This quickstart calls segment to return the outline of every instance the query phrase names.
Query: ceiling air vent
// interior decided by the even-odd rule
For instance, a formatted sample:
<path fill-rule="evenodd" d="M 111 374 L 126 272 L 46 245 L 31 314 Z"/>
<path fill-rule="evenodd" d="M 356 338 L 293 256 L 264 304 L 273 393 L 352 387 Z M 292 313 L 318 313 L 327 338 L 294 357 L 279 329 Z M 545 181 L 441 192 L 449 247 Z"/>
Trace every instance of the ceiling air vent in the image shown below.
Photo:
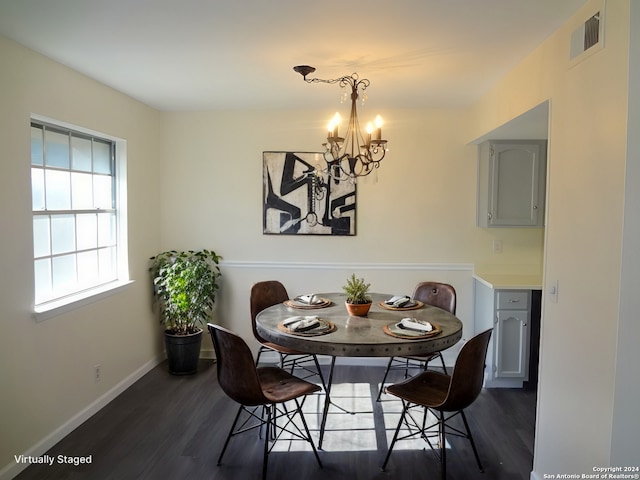
<path fill-rule="evenodd" d="M 570 57 L 571 61 L 576 59 L 589 50 L 598 45 L 601 45 L 602 37 L 601 12 L 597 12 L 575 30 L 571 36 Z"/>

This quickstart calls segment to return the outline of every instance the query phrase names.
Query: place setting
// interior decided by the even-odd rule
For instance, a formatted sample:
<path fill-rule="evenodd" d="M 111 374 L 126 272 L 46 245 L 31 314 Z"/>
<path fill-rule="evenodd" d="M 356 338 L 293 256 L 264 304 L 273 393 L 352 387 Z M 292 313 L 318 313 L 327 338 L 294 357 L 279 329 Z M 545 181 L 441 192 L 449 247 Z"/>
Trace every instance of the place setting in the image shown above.
<path fill-rule="evenodd" d="M 378 305 L 382 308 L 389 310 L 397 311 L 414 310 L 422 308 L 424 305 L 424 303 L 420 301 L 412 299 L 409 295 L 395 295 L 394 296 L 384 301 L 379 302 Z"/>
<path fill-rule="evenodd" d="M 422 339 L 438 335 L 442 331 L 439 325 L 427 321 L 410 317 L 405 317 L 400 322 L 396 322 L 388 324 L 383 327 L 383 331 L 388 335 L 399 338 L 408 339 Z"/>
<path fill-rule="evenodd" d="M 319 309 L 327 307 L 333 303 L 328 299 L 315 294 L 305 294 L 303 295 L 299 295 L 292 299 L 287 300 L 283 303 L 291 308 L 302 309 Z"/>
<path fill-rule="evenodd" d="M 286 333 L 305 336 L 316 336 L 330 333 L 336 330 L 335 324 L 329 320 L 323 319 L 315 315 L 309 316 L 292 316 L 278 323 L 278 329 Z"/>

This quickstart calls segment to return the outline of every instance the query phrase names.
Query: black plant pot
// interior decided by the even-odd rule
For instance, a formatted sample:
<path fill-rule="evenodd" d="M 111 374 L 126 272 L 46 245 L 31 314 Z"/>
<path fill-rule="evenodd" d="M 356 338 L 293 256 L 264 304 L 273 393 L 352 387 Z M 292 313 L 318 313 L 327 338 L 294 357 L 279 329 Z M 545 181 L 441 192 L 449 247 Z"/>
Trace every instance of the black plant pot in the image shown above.
<path fill-rule="evenodd" d="M 165 332 L 165 344 L 169 367 L 169 373 L 176 375 L 187 375 L 196 373 L 198 364 L 202 340 L 203 331 L 201 330 L 195 334 L 181 335 L 175 335 Z"/>

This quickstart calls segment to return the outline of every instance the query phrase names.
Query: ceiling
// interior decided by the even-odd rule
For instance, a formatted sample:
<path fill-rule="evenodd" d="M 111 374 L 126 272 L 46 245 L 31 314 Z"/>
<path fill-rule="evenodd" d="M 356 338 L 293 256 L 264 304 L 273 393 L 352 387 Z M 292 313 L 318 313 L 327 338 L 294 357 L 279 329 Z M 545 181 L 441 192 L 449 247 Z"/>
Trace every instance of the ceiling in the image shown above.
<path fill-rule="evenodd" d="M 158 109 L 168 111 L 224 109 L 317 108 L 339 100 L 340 90 L 337 86 L 304 83 L 291 67 L 305 63 L 318 68 L 313 76 L 328 79 L 356 73 L 371 80 L 367 100 L 377 108 L 440 108 L 470 105 L 576 12 L 588 0 L 367 0 L 334 1 L 269 0 L 0 0 L 0 34 L 81 72 Z"/>

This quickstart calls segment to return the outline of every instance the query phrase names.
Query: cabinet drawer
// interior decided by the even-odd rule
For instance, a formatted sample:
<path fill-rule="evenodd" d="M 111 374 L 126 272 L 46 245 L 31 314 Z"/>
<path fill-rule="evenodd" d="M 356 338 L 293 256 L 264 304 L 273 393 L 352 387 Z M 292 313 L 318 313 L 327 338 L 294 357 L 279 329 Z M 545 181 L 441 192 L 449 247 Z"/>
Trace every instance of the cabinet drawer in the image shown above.
<path fill-rule="evenodd" d="M 506 290 L 497 292 L 497 309 L 524 310 L 529 308 L 529 291 L 510 291 Z"/>

